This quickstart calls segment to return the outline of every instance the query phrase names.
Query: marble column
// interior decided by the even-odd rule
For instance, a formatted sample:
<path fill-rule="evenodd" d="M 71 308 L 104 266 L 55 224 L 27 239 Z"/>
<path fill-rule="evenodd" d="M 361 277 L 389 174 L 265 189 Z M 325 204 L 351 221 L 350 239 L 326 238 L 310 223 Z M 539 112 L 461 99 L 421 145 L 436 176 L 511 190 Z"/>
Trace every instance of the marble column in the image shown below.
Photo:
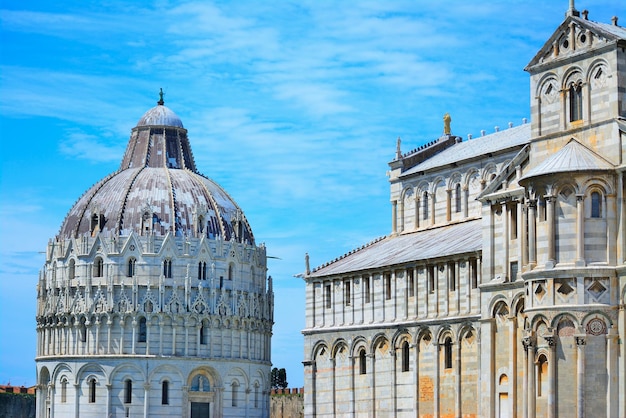
<path fill-rule="evenodd" d="M 548 335 L 543 338 L 548 342 L 550 357 L 548 361 L 548 382 L 547 405 L 547 418 L 556 418 L 556 365 L 557 361 L 556 348 L 556 337 L 553 335 Z"/>
<path fill-rule="evenodd" d="M 393 201 L 392 202 L 392 234 L 398 233 L 397 232 L 397 201 L 395 200 Z"/>
<path fill-rule="evenodd" d="M 527 357 L 527 374 L 526 378 L 527 382 L 527 395 L 526 404 L 527 418 L 535 418 L 536 414 L 536 379 L 535 375 L 536 369 L 535 359 L 536 349 L 536 344 L 535 339 L 531 336 L 526 336 L 524 339 L 524 345 L 526 349 Z"/>
<path fill-rule="evenodd" d="M 575 339 L 577 347 L 577 412 L 577 418 L 584 418 L 584 396 L 585 366 L 585 347 L 586 341 L 584 335 L 579 336 L 575 336 Z"/>
<path fill-rule="evenodd" d="M 576 195 L 577 203 L 577 207 L 576 230 L 576 266 L 584 266 L 585 264 L 584 244 L 585 240 L 584 235 L 584 195 Z"/>
<path fill-rule="evenodd" d="M 440 376 L 440 351 L 441 345 L 438 341 L 434 343 L 435 354 L 434 367 L 434 375 L 433 390 L 434 394 L 433 399 L 433 405 L 434 417 L 440 417 L 439 408 L 440 404 L 439 399 L 440 393 L 439 388 Z"/>
<path fill-rule="evenodd" d="M 446 220 L 448 223 L 451 219 L 451 202 L 452 190 L 450 189 L 446 189 Z"/>
<path fill-rule="evenodd" d="M 414 353 L 414 389 L 415 391 L 414 396 L 415 396 L 414 400 L 414 404 L 415 416 L 419 417 L 420 394 L 419 387 L 419 352 L 420 354 L 419 345 L 419 336 L 418 338 L 418 342 L 411 347 L 415 348 Z"/>
<path fill-rule="evenodd" d="M 420 205 L 420 199 L 417 195 L 415 199 L 414 219 L 414 224 L 415 228 L 413 229 L 418 229 L 420 226 L 420 220 L 419 215 L 420 215 L 419 211 Z"/>
<path fill-rule="evenodd" d="M 461 366 L 462 344 L 462 340 L 460 337 L 457 342 L 456 346 L 455 373 L 455 417 L 462 417 L 462 402 L 461 379 Z"/>
<path fill-rule="evenodd" d="M 546 209 L 547 235 L 548 243 L 547 241 L 548 260 L 545 267 L 553 268 L 556 263 L 555 244 L 555 197 L 548 194 L 545 198 L 546 204 Z"/>
<path fill-rule="evenodd" d="M 370 359 L 370 379 L 371 399 L 370 410 L 372 414 L 372 418 L 376 418 L 376 395 L 375 397 L 376 392 L 375 367 L 375 352 L 367 355 Z"/>
<path fill-rule="evenodd" d="M 518 375 L 517 364 L 517 352 L 518 348 L 517 327 L 517 317 L 515 316 L 515 312 L 512 312 L 508 319 L 509 335 L 509 348 L 510 352 L 508 368 L 509 368 L 509 392 L 510 412 L 509 417 L 514 418 L 517 416 L 517 379 Z"/>
<path fill-rule="evenodd" d="M 606 355 L 607 361 L 606 365 L 608 378 L 607 397 L 607 418 L 618 416 L 618 405 L 619 401 L 618 384 L 619 373 L 618 370 L 618 343 L 619 336 L 615 326 L 611 326 L 608 330 L 606 337 L 607 339 L 607 351 Z"/>
<path fill-rule="evenodd" d="M 536 241 L 536 211 L 537 203 L 536 199 L 531 199 L 528 203 L 528 262 L 529 270 L 531 270 L 535 267 L 537 262 Z"/>
<path fill-rule="evenodd" d="M 144 418 L 149 418 L 149 393 L 151 385 L 148 383 L 143 384 L 144 390 L 144 399 L 143 412 Z"/>

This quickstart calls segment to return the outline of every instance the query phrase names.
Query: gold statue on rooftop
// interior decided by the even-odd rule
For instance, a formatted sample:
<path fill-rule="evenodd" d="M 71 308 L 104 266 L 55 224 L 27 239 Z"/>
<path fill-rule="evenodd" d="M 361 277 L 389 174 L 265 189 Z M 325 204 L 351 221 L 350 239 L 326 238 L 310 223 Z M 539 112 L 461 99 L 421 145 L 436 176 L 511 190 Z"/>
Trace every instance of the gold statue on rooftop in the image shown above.
<path fill-rule="evenodd" d="M 452 119 L 451 118 L 449 114 L 450 113 L 446 113 L 443 118 L 444 124 L 444 135 L 449 135 L 451 134 L 451 130 L 450 125 Z"/>

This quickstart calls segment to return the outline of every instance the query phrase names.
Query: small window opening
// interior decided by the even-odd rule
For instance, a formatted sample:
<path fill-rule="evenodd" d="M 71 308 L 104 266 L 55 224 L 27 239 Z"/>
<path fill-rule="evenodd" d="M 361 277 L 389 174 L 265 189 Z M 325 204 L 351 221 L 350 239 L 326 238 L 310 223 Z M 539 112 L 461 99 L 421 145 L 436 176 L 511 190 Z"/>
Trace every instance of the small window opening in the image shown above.
<path fill-rule="evenodd" d="M 601 198 L 600 193 L 596 192 L 592 192 L 591 195 L 591 217 L 594 218 L 600 218 L 601 216 Z"/>
<path fill-rule="evenodd" d="M 205 345 L 207 344 L 207 335 L 206 328 L 204 323 L 202 323 L 200 327 L 200 344 Z"/>
<path fill-rule="evenodd" d="M 138 342 L 146 342 L 147 338 L 147 322 L 145 317 L 141 317 L 139 321 L 139 323 Z"/>
<path fill-rule="evenodd" d="M 325 306 L 327 309 L 331 308 L 331 285 L 327 284 L 329 285 L 325 285 Z"/>
<path fill-rule="evenodd" d="M 409 371 L 409 345 L 407 341 L 404 341 L 402 345 L 402 372 L 406 372 Z"/>
<path fill-rule="evenodd" d="M 451 291 L 456 291 L 456 273 L 455 262 L 454 264 L 453 262 L 448 264 L 449 289 Z"/>
<path fill-rule="evenodd" d="M 447 370 L 448 369 L 452 368 L 452 341 L 450 337 L 447 337 L 444 343 L 444 366 Z"/>
<path fill-rule="evenodd" d="M 512 281 L 512 282 L 517 280 L 518 272 L 518 262 L 516 261 L 514 262 L 510 262 L 510 277 L 511 275 L 510 281 Z"/>
<path fill-rule="evenodd" d="M 61 403 L 66 403 L 67 401 L 67 385 L 68 383 L 67 379 L 64 378 L 61 382 Z"/>
<path fill-rule="evenodd" d="M 428 193 L 424 191 L 422 200 L 423 204 L 422 213 L 423 211 L 423 220 L 427 220 L 429 217 L 429 208 Z"/>
<path fill-rule="evenodd" d="M 455 188 L 455 209 L 457 213 L 460 213 L 462 209 L 461 207 L 462 203 L 462 192 L 461 185 L 457 183 L 456 187 Z"/>
<path fill-rule="evenodd" d="M 429 266 L 427 271 L 428 273 L 428 290 L 431 294 L 435 292 L 435 267 L 433 266 Z"/>
<path fill-rule="evenodd" d="M 470 261 L 471 277 L 471 285 L 472 289 L 476 289 L 478 286 L 478 264 L 477 259 L 471 259 Z"/>
<path fill-rule="evenodd" d="M 344 298 L 345 306 L 350 306 L 351 302 L 351 284 L 349 281 L 345 281 L 344 284 Z"/>
<path fill-rule="evenodd" d="M 125 382 L 124 397 L 124 403 L 128 404 L 132 403 L 132 381 L 128 378 Z"/>
<path fill-rule="evenodd" d="M 230 264 L 228 270 L 228 280 L 233 280 L 234 265 Z"/>
<path fill-rule="evenodd" d="M 68 272 L 69 280 L 74 280 L 75 278 L 75 260 L 73 259 L 71 259 L 69 263 L 69 270 Z"/>
<path fill-rule="evenodd" d="M 415 284 L 414 280 L 413 271 L 409 270 L 408 272 L 407 270 L 408 291 L 408 296 L 410 297 L 414 297 L 415 291 Z"/>
<path fill-rule="evenodd" d="M 166 278 L 172 278 L 172 261 L 168 259 L 163 261 L 163 276 Z"/>
<path fill-rule="evenodd" d="M 511 207 L 510 214 L 510 240 L 517 239 L 517 224 L 518 220 L 517 215 L 517 205 Z"/>
<path fill-rule="evenodd" d="M 128 260 L 127 269 L 127 277 L 133 277 L 135 274 L 135 268 L 136 260 L 135 258 L 131 258 Z"/>
<path fill-rule="evenodd" d="M 161 396 L 162 394 L 161 404 L 164 405 L 169 405 L 169 382 L 167 381 L 163 381 L 162 384 L 162 391 Z"/>
<path fill-rule="evenodd" d="M 99 257 L 97 257 L 94 262 L 94 277 L 103 277 L 103 259 Z"/>
<path fill-rule="evenodd" d="M 79 329 L 79 333 L 80 341 L 84 343 L 87 341 L 87 332 L 85 320 L 86 319 L 82 318 L 80 324 Z"/>
<path fill-rule="evenodd" d="M 370 283 L 370 279 L 369 277 L 365 277 L 363 278 L 364 286 L 364 290 L 365 296 L 364 294 L 365 303 L 370 303 L 371 298 Z"/>
<path fill-rule="evenodd" d="M 207 267 L 206 262 L 202 261 L 198 263 L 198 280 L 206 280 L 207 272 Z"/>
<path fill-rule="evenodd" d="M 232 407 L 237 407 L 238 405 L 238 386 L 239 386 L 237 382 L 233 382 L 232 387 L 232 395 L 231 393 L 232 401 Z"/>
<path fill-rule="evenodd" d="M 359 374 L 363 375 L 366 374 L 367 370 L 366 356 L 365 349 L 361 349 L 359 353 Z"/>
<path fill-rule="evenodd" d="M 96 401 L 96 379 L 92 377 L 89 381 L 89 403 L 95 403 Z"/>
<path fill-rule="evenodd" d="M 569 89 L 570 107 L 570 122 L 577 121 L 582 119 L 582 86 L 579 84 L 575 85 L 571 85 Z"/>

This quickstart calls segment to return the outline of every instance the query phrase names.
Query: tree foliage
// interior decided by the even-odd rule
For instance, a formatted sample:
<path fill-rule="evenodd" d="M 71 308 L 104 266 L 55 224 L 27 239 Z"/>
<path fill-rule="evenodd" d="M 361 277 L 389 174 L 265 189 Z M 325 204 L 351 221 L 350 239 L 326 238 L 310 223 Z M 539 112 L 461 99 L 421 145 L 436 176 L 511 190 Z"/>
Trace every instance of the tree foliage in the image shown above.
<path fill-rule="evenodd" d="M 286 372 L 284 368 L 279 369 L 274 367 L 271 372 L 271 384 L 273 389 L 284 389 L 288 387 Z"/>

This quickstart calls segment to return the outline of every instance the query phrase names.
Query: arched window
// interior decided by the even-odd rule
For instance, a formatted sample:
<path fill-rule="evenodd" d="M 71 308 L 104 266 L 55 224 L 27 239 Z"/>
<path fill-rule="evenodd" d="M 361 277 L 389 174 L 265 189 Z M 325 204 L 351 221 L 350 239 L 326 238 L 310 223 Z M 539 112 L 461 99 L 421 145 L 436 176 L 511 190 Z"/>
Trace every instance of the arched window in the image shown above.
<path fill-rule="evenodd" d="M 169 403 L 169 382 L 166 380 L 162 382 L 162 390 L 161 397 L 162 397 L 161 401 L 162 405 L 168 405 Z"/>
<path fill-rule="evenodd" d="M 359 374 L 366 374 L 367 369 L 366 356 L 365 349 L 362 348 L 359 353 Z"/>
<path fill-rule="evenodd" d="M 128 404 L 132 403 L 132 381 L 128 378 L 125 382 L 124 395 L 124 403 Z"/>
<path fill-rule="evenodd" d="M 457 183 L 455 189 L 455 209 L 457 213 L 460 213 L 462 209 L 461 207 L 462 205 L 462 200 L 461 195 L 462 197 L 462 191 L 460 183 Z"/>
<path fill-rule="evenodd" d="M 538 359 L 537 368 L 537 389 L 536 387 L 538 397 L 544 396 L 547 392 L 548 366 L 548 362 L 546 356 L 542 354 Z"/>
<path fill-rule="evenodd" d="M 601 196 L 599 192 L 592 192 L 591 195 L 591 217 L 594 218 L 601 218 L 602 214 Z"/>
<path fill-rule="evenodd" d="M 103 277 L 103 260 L 101 257 L 97 257 L 94 261 L 93 270 L 93 276 L 96 277 Z"/>
<path fill-rule="evenodd" d="M 254 389 L 255 387 L 254 396 L 254 407 L 257 408 L 258 408 L 259 400 L 259 384 L 255 382 Z"/>
<path fill-rule="evenodd" d="M 231 390 L 232 391 L 231 395 L 231 399 L 232 403 L 231 402 L 232 407 L 237 407 L 238 401 L 238 386 L 240 385 L 236 381 L 232 383 Z"/>
<path fill-rule="evenodd" d="M 172 278 L 172 261 L 168 259 L 165 259 L 163 263 L 163 276 L 166 278 Z"/>
<path fill-rule="evenodd" d="M 67 378 L 63 377 L 61 381 L 61 403 L 66 403 L 67 399 L 67 388 L 68 382 Z"/>
<path fill-rule="evenodd" d="M 79 337 L 81 342 L 85 343 L 87 340 L 87 335 L 86 322 L 85 318 L 82 318 L 80 322 L 79 329 Z"/>
<path fill-rule="evenodd" d="M 207 273 L 207 269 L 206 262 L 202 261 L 200 261 L 198 265 L 198 280 L 206 280 Z"/>
<path fill-rule="evenodd" d="M 132 257 L 128 260 L 127 267 L 127 277 L 133 277 L 135 274 L 135 267 L 136 259 L 133 257 Z"/>
<path fill-rule="evenodd" d="M 569 98 L 570 122 L 581 120 L 583 119 L 582 106 L 582 87 L 580 83 L 578 84 L 572 84 L 568 90 Z"/>
<path fill-rule="evenodd" d="M 205 345 L 207 344 L 207 335 L 206 328 L 204 322 L 203 322 L 200 327 L 200 344 Z"/>
<path fill-rule="evenodd" d="M 445 338 L 444 347 L 444 367 L 447 369 L 452 368 L 452 341 L 450 337 Z"/>
<path fill-rule="evenodd" d="M 409 371 L 409 343 L 405 340 L 402 345 L 402 372 L 406 372 Z"/>
<path fill-rule="evenodd" d="M 96 401 L 96 380 L 95 378 L 91 378 L 90 380 L 89 378 L 89 403 L 95 403 Z"/>
<path fill-rule="evenodd" d="M 69 262 L 68 274 L 69 280 L 74 280 L 75 278 L 75 260 L 73 259 L 72 258 Z"/>
<path fill-rule="evenodd" d="M 429 218 L 429 210 L 428 193 L 424 191 L 422 200 L 423 206 L 422 211 L 423 215 L 423 219 L 426 220 Z"/>
<path fill-rule="evenodd" d="M 228 271 L 228 280 L 233 280 L 234 267 L 233 264 L 229 264 Z"/>
<path fill-rule="evenodd" d="M 138 342 L 146 342 L 147 338 L 147 322 L 145 317 L 141 317 L 139 321 L 139 323 Z"/>

